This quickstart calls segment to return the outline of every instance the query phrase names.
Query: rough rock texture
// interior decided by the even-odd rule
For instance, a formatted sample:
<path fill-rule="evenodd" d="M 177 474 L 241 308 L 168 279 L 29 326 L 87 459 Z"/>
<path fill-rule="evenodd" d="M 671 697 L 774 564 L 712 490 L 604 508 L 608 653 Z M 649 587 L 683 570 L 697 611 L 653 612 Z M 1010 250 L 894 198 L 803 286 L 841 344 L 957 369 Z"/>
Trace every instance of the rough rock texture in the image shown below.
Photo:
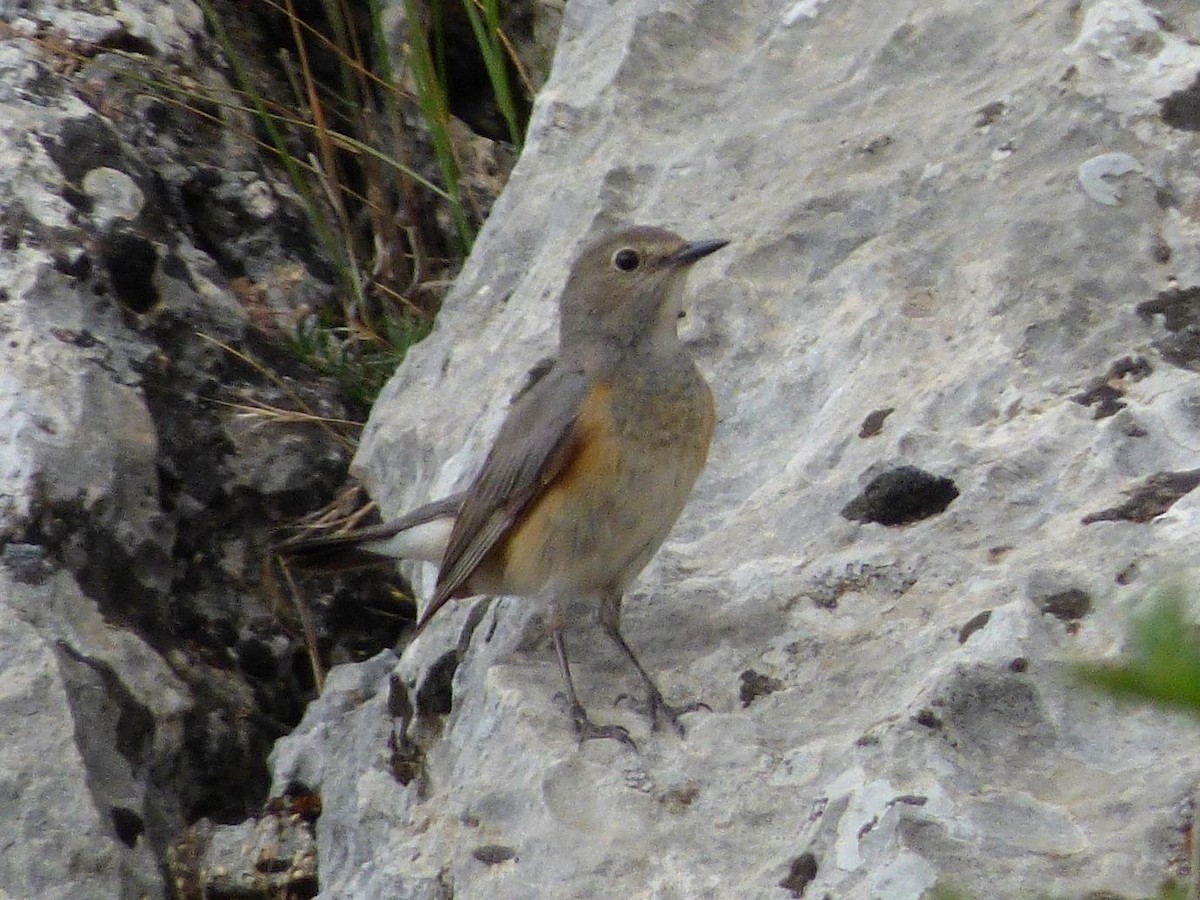
<path fill-rule="evenodd" d="M 297 721 L 315 686 L 292 610 L 275 607 L 261 580 L 270 526 L 304 509 L 337 483 L 345 448 L 314 426 L 264 427 L 230 411 L 232 403 L 284 406 L 295 396 L 283 386 L 299 366 L 286 355 L 274 318 L 330 295 L 298 204 L 234 130 L 207 123 L 164 99 L 161 86 L 174 78 L 221 79 L 204 64 L 202 14 L 191 2 L 0 3 L 0 729 L 0 896 L 7 898 L 140 898 L 168 896 L 167 849 L 187 822 L 240 820 L 267 799 L 267 749 Z M 229 349 L 262 361 L 278 378 L 271 383 Z M 261 303 L 249 312 L 232 286 L 237 281 Z M 144 79 L 161 76 L 159 93 Z"/>
<path fill-rule="evenodd" d="M 735 243 L 694 271 L 686 335 L 714 385 L 721 414 L 710 465 L 674 535 L 627 601 L 626 632 L 673 699 L 704 698 L 713 712 L 688 715 L 686 739 L 656 732 L 616 697 L 637 685 L 584 616 L 577 623 L 578 681 L 595 718 L 627 725 L 641 749 L 572 742 L 552 659 L 528 603 L 458 603 L 404 654 L 339 670 L 273 759 L 276 792 L 297 781 L 319 792 L 319 895 L 326 898 L 920 897 L 941 880 L 985 897 L 1141 897 L 1184 869 L 1198 761 L 1195 724 L 1094 696 L 1068 677 L 1066 661 L 1117 654 L 1128 610 L 1195 551 L 1200 493 L 1179 491 L 1150 515 L 1085 520 L 1160 473 L 1190 473 L 1200 444 L 1200 355 L 1192 351 L 1200 282 L 1199 14 L 1189 1 L 875 2 L 868 0 L 571 0 L 553 72 L 537 103 L 528 147 L 433 335 L 404 365 L 376 408 L 357 462 L 386 509 L 395 511 L 458 486 L 472 473 L 526 368 L 554 345 L 554 301 L 569 259 L 586 236 L 618 223 L 649 222 Z M 883 516 L 854 522 L 841 512 L 883 475 L 882 485 L 937 485 L 942 506 L 882 491 Z"/>

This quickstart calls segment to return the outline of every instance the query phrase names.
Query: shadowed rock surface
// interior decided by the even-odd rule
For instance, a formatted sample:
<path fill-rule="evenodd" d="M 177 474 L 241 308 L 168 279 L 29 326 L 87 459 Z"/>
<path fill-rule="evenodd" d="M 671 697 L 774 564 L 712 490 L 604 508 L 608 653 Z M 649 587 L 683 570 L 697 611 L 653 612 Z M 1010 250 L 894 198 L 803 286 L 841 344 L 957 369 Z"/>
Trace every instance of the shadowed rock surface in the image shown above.
<path fill-rule="evenodd" d="M 296 611 L 263 576 L 271 528 L 331 494 L 342 477 L 347 445 L 316 425 L 269 423 L 245 414 L 257 405 L 285 409 L 300 401 L 316 412 L 345 418 L 347 409 L 286 351 L 283 328 L 298 309 L 328 303 L 333 291 L 297 199 L 238 133 L 172 105 L 143 78 L 187 71 L 218 86 L 221 77 L 203 62 L 209 40 L 196 5 L 137 1 L 114 4 L 0 3 L 0 387 L 0 810 L 5 850 L 0 855 L 0 896 L 18 898 L 168 897 L 170 847 L 192 822 L 237 822 L 258 811 L 268 796 L 267 752 L 298 721 L 316 686 Z M 337 602 L 318 596 L 314 614 L 322 658 L 359 659 L 395 642 L 397 625 L 371 640 L 368 626 L 343 641 L 328 623 Z M 117 77 L 136 69 L 142 81 Z"/>

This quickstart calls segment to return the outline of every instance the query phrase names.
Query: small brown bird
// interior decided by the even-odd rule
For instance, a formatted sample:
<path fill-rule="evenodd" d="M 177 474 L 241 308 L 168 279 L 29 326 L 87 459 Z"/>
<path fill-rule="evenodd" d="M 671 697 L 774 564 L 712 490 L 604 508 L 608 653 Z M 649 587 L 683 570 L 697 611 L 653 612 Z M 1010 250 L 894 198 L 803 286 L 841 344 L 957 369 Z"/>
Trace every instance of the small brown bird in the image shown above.
<path fill-rule="evenodd" d="M 560 339 L 557 359 L 517 396 L 477 476 L 466 491 L 432 502 L 392 522 L 346 534 L 288 542 L 279 550 L 301 567 L 338 569 L 381 559 L 423 559 L 441 563 L 435 593 L 417 624 L 418 635 L 448 600 L 482 594 L 543 598 L 550 604 L 548 621 L 578 738 L 611 738 L 633 745 L 625 728 L 592 724 L 577 696 L 570 671 L 564 634 L 566 600 L 577 597 L 596 597 L 602 627 L 636 669 L 648 692 L 648 708 L 655 724 L 661 715 L 682 735 L 679 716 L 704 705 L 670 706 L 619 631 L 623 594 L 661 545 L 680 514 L 705 463 L 715 423 L 712 393 L 677 334 L 687 271 L 697 261 L 726 245 L 721 239 L 692 242 L 661 228 L 633 227 L 601 239 L 585 249 L 573 267 L 560 302 Z"/>

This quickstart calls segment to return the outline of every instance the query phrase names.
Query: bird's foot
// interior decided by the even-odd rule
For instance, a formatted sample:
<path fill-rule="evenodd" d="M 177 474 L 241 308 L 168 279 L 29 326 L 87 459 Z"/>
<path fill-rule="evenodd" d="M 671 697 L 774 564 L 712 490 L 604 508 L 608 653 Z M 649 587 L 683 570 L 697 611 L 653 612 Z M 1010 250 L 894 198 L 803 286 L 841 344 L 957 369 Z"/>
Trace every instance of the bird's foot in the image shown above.
<path fill-rule="evenodd" d="M 679 717 L 689 713 L 699 711 L 712 712 L 711 707 L 700 701 L 677 705 L 670 705 L 655 685 L 647 684 L 647 697 L 644 703 L 636 703 L 637 709 L 650 718 L 653 728 L 657 729 L 660 723 L 665 720 L 679 737 L 683 737 L 686 731 Z M 630 695 L 622 694 L 617 700 L 634 700 Z"/>
<path fill-rule="evenodd" d="M 605 725 L 597 725 L 589 719 L 582 705 L 576 704 L 571 707 L 572 722 L 577 739 L 580 743 L 590 740 L 603 739 L 610 739 L 615 740 L 637 752 L 637 748 L 628 731 L 623 727 L 615 724 Z"/>

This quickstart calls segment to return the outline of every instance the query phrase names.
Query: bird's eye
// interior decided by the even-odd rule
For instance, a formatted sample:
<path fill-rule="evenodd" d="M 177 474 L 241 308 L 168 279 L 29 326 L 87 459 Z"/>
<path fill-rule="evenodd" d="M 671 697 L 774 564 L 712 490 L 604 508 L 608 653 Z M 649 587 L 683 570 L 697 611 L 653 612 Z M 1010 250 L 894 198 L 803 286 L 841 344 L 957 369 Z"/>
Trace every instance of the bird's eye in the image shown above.
<path fill-rule="evenodd" d="M 612 262 L 615 267 L 620 270 L 626 272 L 630 272 L 638 268 L 641 263 L 641 258 L 637 251 L 630 248 L 619 249 L 613 256 Z"/>

